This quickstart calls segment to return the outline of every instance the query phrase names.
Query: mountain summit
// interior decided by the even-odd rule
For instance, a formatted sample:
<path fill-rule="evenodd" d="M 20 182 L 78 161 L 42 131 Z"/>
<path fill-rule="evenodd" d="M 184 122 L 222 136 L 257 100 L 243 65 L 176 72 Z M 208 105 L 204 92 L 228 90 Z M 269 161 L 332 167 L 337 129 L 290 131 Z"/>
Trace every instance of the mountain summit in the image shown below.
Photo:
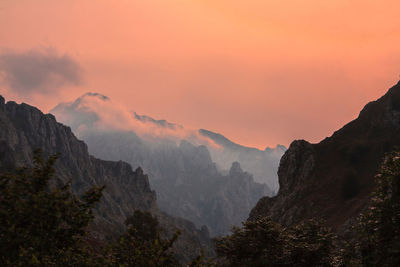
<path fill-rule="evenodd" d="M 303 140 L 294 141 L 281 159 L 278 173 L 280 188 L 278 195 L 272 198 L 266 197 L 262 198 L 251 212 L 249 219 L 253 220 L 261 216 L 269 216 L 278 222 L 288 225 L 312 218 L 321 217 L 327 220 L 328 224 L 340 231 L 367 205 L 374 185 L 374 177 L 381 163 L 383 156 L 400 145 L 400 81 L 378 100 L 368 103 L 362 110 L 357 119 L 349 123 L 329 137 L 317 144 L 311 144 Z"/>
<path fill-rule="evenodd" d="M 25 104 L 17 104 L 11 101 L 5 103 L 4 98 L 0 96 L 0 173 L 20 167 L 32 165 L 33 151 L 39 148 L 43 150 L 45 158 L 56 153 L 61 153 L 55 165 L 57 183 L 65 184 L 71 181 L 71 188 L 74 193 L 79 195 L 93 186 L 105 186 L 102 198 L 96 210 L 95 222 L 89 230 L 93 237 L 100 240 L 118 236 L 125 231 L 125 220 L 137 210 L 148 211 L 157 216 L 167 235 L 173 235 L 178 228 L 182 229 L 182 234 L 176 244 L 176 248 L 182 261 L 187 261 L 200 254 L 201 250 L 210 248 L 211 243 L 206 227 L 199 230 L 189 221 L 167 215 L 158 209 L 156 194 L 149 185 L 149 177 L 138 167 L 135 172 L 128 163 L 121 161 L 108 161 L 99 159 L 89 154 L 87 145 L 75 137 L 70 128 L 58 123 L 52 114 L 44 114 L 36 108 Z M 98 97 L 107 100 L 98 95 L 87 95 L 91 97 Z"/>
<path fill-rule="evenodd" d="M 286 149 L 283 145 L 277 145 L 275 149 L 267 147 L 264 151 L 256 148 L 248 147 L 238 144 L 230 140 L 221 134 L 204 129 L 186 129 L 184 126 L 161 119 L 156 119 L 147 115 L 142 115 L 114 103 L 107 96 L 97 93 L 86 93 L 72 102 L 60 103 L 49 112 L 55 115 L 59 121 L 71 127 L 75 134 L 79 137 L 85 140 L 88 131 L 106 132 L 104 131 L 123 132 L 129 131 L 137 135 L 137 142 L 148 141 L 152 143 L 157 143 L 174 142 L 178 145 L 183 140 L 188 141 L 195 145 L 202 145 L 206 146 L 210 153 L 212 161 L 216 163 L 218 168 L 222 170 L 228 171 L 232 163 L 236 161 L 239 162 L 244 170 L 252 174 L 256 182 L 266 184 L 272 191 L 276 192 L 279 186 L 278 183 L 277 172 L 280 158 Z"/>
<path fill-rule="evenodd" d="M 279 187 L 277 177 L 277 172 L 280 158 L 287 149 L 282 145 L 278 145 L 274 148 L 267 147 L 264 151 L 256 148 L 248 147 L 235 143 L 224 136 L 218 133 L 203 129 L 199 129 L 199 134 L 212 140 L 219 147 L 211 146 L 208 147 L 213 160 L 223 169 L 228 169 L 233 162 L 239 162 L 244 170 L 252 174 L 256 182 L 267 184 L 269 188 L 275 192 L 277 191 Z"/>
<path fill-rule="evenodd" d="M 141 115 L 116 105 L 107 98 L 99 94 L 89 93 L 70 103 L 59 104 L 51 112 L 64 123 L 71 126 L 73 131 L 88 144 L 89 151 L 95 156 L 109 160 L 123 160 L 135 167 L 141 166 L 145 173 L 149 174 L 151 187 L 157 191 L 157 201 L 160 209 L 170 214 L 184 218 L 194 222 L 199 227 L 205 225 L 209 228 L 212 235 L 220 235 L 228 233 L 232 225 L 238 225 L 246 219 L 250 210 L 260 198 L 266 195 L 273 195 L 273 191 L 266 185 L 276 183 L 276 172 L 279 158 L 283 151 L 267 152 L 234 144 L 227 139 L 231 143 L 219 145 L 217 141 L 195 130 L 186 129 L 182 126 L 163 120 L 158 120 L 146 115 Z M 237 146 L 236 151 L 231 150 L 231 146 Z"/>

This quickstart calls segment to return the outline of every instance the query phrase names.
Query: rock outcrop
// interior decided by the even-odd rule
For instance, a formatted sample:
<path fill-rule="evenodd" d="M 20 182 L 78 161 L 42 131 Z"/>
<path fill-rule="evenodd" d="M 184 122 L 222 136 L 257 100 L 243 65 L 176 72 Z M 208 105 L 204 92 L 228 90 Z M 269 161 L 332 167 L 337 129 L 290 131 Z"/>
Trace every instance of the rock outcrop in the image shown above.
<path fill-rule="evenodd" d="M 269 190 L 266 185 L 254 182 L 252 175 L 241 170 L 239 162 L 233 164 L 234 172 L 230 171 L 222 174 L 212 160 L 208 150 L 205 146 L 196 146 L 186 141 L 182 141 L 177 147 L 174 143 L 166 143 L 150 148 L 135 141 L 135 134 L 107 133 L 92 133 L 84 137 L 89 146 L 89 150 L 96 156 L 108 159 L 122 159 L 135 166 L 141 165 L 149 173 L 151 186 L 156 190 L 159 208 L 166 213 L 192 221 L 199 227 L 206 225 L 213 236 L 227 234 L 233 225 L 240 225 L 247 217 L 250 210 L 262 196 L 268 195 Z"/>
<path fill-rule="evenodd" d="M 286 226 L 306 219 L 318 217 L 325 219 L 329 225 L 340 232 L 344 229 L 348 222 L 357 216 L 368 203 L 374 184 L 374 177 L 382 161 L 383 156 L 400 145 L 400 82 L 393 87 L 381 98 L 366 105 L 355 120 L 349 123 L 329 137 L 317 144 L 311 144 L 305 141 L 294 141 L 281 159 L 278 173 L 280 188 L 278 195 L 272 198 L 265 197 L 260 200 L 250 213 L 249 220 L 253 220 L 261 216 L 269 216 Z"/>
<path fill-rule="evenodd" d="M 45 156 L 60 153 L 60 157 L 56 164 L 57 179 L 64 184 L 70 180 L 73 191 L 79 194 L 93 186 L 107 186 L 98 212 L 104 216 L 98 217 L 103 223 L 109 223 L 119 228 L 123 226 L 124 219 L 138 209 L 149 211 L 157 210 L 155 192 L 150 189 L 148 178 L 140 168 L 133 172 L 130 165 L 122 161 L 114 162 L 101 160 L 89 155 L 86 144 L 76 139 L 70 128 L 57 123 L 54 116 L 50 114 L 45 115 L 37 109 L 25 104 L 18 105 L 14 102 L 3 103 L 0 109 L 0 150 L 5 152 L 0 155 L 0 168 L 4 169 L 14 166 L 20 166 L 28 164 L 32 164 L 33 150 L 40 147 L 44 152 Z"/>
<path fill-rule="evenodd" d="M 149 174 L 151 187 L 157 192 L 157 202 L 160 209 L 169 214 L 187 219 L 195 223 L 197 227 L 207 226 L 212 236 L 228 234 L 232 225 L 239 225 L 247 218 L 248 214 L 260 197 L 273 194 L 267 185 L 255 182 L 249 171 L 240 164 L 245 171 L 240 170 L 231 175 L 229 171 L 234 161 L 252 162 L 266 169 L 278 162 L 277 157 L 283 153 L 282 149 L 266 152 L 238 145 L 219 135 L 219 139 L 208 132 L 209 137 L 196 132 L 185 131 L 182 126 L 162 120 L 156 120 L 150 117 L 121 111 L 107 97 L 89 92 L 73 102 L 60 104 L 51 111 L 64 123 L 71 126 L 73 131 L 88 144 L 89 152 L 97 157 L 108 160 L 122 160 L 128 162 L 134 167 L 141 166 L 145 172 Z M 193 139 L 202 139 L 206 144 L 213 143 L 225 158 L 226 168 L 220 168 L 213 158 L 210 147 L 196 144 L 189 138 L 193 134 Z M 113 111 L 114 119 L 104 118 L 104 106 Z M 113 121 L 124 122 L 124 127 L 116 127 Z M 171 139 L 170 135 L 182 134 L 176 139 Z M 224 142 L 217 141 L 221 138 Z"/>
<path fill-rule="evenodd" d="M 45 157 L 60 152 L 60 156 L 56 164 L 56 182 L 61 184 L 71 181 L 71 187 L 74 193 L 80 194 L 94 185 L 99 186 L 106 186 L 102 199 L 96 210 L 96 218 L 92 228 L 92 234 L 98 238 L 103 239 L 123 232 L 125 219 L 137 209 L 151 212 L 159 218 L 161 226 L 167 230 L 166 235 L 172 235 L 177 228 L 182 228 L 182 235 L 178 240 L 177 245 L 180 249 L 179 253 L 182 261 L 188 260 L 200 254 L 202 249 L 207 250 L 212 243 L 206 229 L 198 230 L 192 222 L 170 216 L 159 211 L 157 205 L 155 191 L 151 190 L 148 177 L 139 166 L 134 172 L 130 165 L 122 161 L 104 161 L 89 155 L 87 145 L 75 137 L 70 128 L 58 123 L 52 114 L 44 114 L 39 110 L 26 104 L 17 104 L 13 102 L 6 102 L 0 95 L 0 171 L 5 171 L 19 166 L 32 165 L 33 151 L 38 148 L 42 149 Z"/>
<path fill-rule="evenodd" d="M 208 147 L 213 160 L 221 169 L 228 169 L 233 162 L 239 162 L 243 170 L 252 174 L 256 182 L 267 184 L 270 190 L 266 195 L 270 196 L 275 195 L 279 188 L 278 184 L 277 173 L 279 161 L 286 149 L 283 145 L 278 145 L 274 148 L 267 147 L 265 150 L 260 150 L 256 148 L 243 146 L 233 142 L 224 136 L 204 129 L 200 129 L 199 134 L 213 141 L 217 145 Z"/>

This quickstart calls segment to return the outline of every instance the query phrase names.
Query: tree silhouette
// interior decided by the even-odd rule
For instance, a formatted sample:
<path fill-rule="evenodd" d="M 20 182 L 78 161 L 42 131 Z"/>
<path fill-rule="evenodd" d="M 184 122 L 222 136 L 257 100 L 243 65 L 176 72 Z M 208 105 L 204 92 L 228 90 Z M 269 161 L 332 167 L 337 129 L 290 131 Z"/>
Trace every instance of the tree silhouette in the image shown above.
<path fill-rule="evenodd" d="M 372 195 L 371 203 L 368 209 L 361 214 L 358 226 L 356 227 L 358 234 L 358 250 L 361 261 L 364 266 L 400 266 L 400 152 L 393 152 L 386 156 L 379 172 L 376 176 L 376 188 Z"/>
<path fill-rule="evenodd" d="M 4 266 L 39 265 L 43 266 L 60 265 L 69 266 L 91 264 L 83 242 L 88 224 L 93 220 L 93 207 L 101 198 L 103 188 L 93 187 L 80 197 L 74 196 L 71 192 L 69 183 L 59 188 L 49 188 L 49 181 L 54 178 L 54 164 L 58 155 L 50 156 L 47 161 L 43 161 L 42 150 L 36 150 L 34 156 L 34 166 L 22 168 L 11 174 L 4 174 L 0 176 L 0 262 Z"/>

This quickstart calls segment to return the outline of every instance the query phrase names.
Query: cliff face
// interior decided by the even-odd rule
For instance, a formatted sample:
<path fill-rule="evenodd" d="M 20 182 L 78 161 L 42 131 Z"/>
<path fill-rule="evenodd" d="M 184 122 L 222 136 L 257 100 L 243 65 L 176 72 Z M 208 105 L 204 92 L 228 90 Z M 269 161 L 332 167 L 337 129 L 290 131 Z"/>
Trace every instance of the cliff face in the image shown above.
<path fill-rule="evenodd" d="M 119 228 L 123 227 L 123 223 L 126 217 L 133 213 L 136 208 L 147 211 L 153 211 L 157 210 L 155 192 L 150 189 L 148 178 L 139 167 L 134 173 L 129 164 L 121 161 L 117 162 L 105 161 L 93 157 L 88 154 L 87 146 L 81 141 L 77 140 L 69 128 L 57 123 L 53 115 L 45 115 L 37 109 L 25 104 L 19 105 L 13 102 L 4 103 L 2 98 L 0 105 L 0 151 L 5 152 L 0 154 L 0 168 L 7 168 L 14 165 L 19 166 L 32 163 L 33 150 L 40 147 L 46 156 L 60 152 L 60 157 L 56 164 L 56 173 L 58 181 L 66 183 L 71 179 L 73 191 L 79 194 L 94 185 L 100 186 L 107 185 L 98 213 L 102 215 L 99 219 L 104 223 L 115 225 Z"/>
<path fill-rule="evenodd" d="M 198 226 L 205 225 L 209 228 L 212 235 L 223 235 L 228 233 L 232 225 L 239 225 L 246 219 L 251 208 L 253 207 L 260 197 L 264 195 L 268 188 L 262 184 L 255 183 L 252 176 L 242 170 L 239 163 L 233 163 L 229 173 L 225 174 L 221 174 L 212 161 L 207 148 L 201 146 L 197 147 L 187 142 L 182 141 L 179 147 L 166 149 L 167 155 L 158 154 L 152 157 L 154 163 L 158 162 L 162 169 L 157 168 L 155 163 L 150 170 L 158 170 L 164 174 L 151 182 L 157 190 L 157 195 L 160 200 L 160 208 L 170 214 L 177 216 L 186 218 L 196 223 Z"/>
<path fill-rule="evenodd" d="M 121 161 L 116 162 L 101 160 L 89 155 L 86 144 L 75 137 L 70 128 L 58 123 L 53 115 L 45 115 L 37 109 L 25 104 L 17 104 L 13 102 L 6 102 L 0 95 L 0 171 L 32 163 L 33 150 L 40 148 L 44 151 L 44 157 L 60 152 L 60 157 L 55 165 L 57 182 L 64 183 L 71 181 L 74 193 L 80 194 L 94 185 L 101 186 L 106 185 L 102 199 L 96 211 L 97 215 L 93 227 L 93 234 L 100 238 L 121 233 L 124 229 L 124 220 L 137 209 L 151 212 L 160 218 L 160 223 L 166 230 L 166 235 L 170 235 L 178 228 L 182 228 L 182 234 L 176 245 L 181 248 L 179 252 L 182 260 L 187 260 L 198 255 L 203 247 L 209 246 L 211 242 L 206 229 L 197 230 L 193 223 L 164 214 L 158 211 L 155 192 L 151 190 L 148 177 L 139 166 L 134 172 L 129 164 Z"/>
<path fill-rule="evenodd" d="M 133 133 L 93 133 L 83 136 L 91 152 L 98 157 L 109 159 L 122 159 L 135 166 L 142 166 L 149 174 L 151 186 L 157 191 L 157 201 L 161 210 L 169 214 L 187 219 L 193 222 L 199 227 L 206 225 L 212 235 L 222 235 L 228 233 L 232 225 L 240 225 L 247 217 L 250 210 L 262 196 L 267 195 L 270 191 L 266 185 L 254 182 L 252 175 L 243 171 L 238 163 L 233 164 L 233 171 L 222 174 L 213 161 L 208 150 L 205 146 L 196 146 L 186 141 L 182 141 L 179 146 L 172 142 L 154 146 L 150 148 L 137 141 Z"/>
<path fill-rule="evenodd" d="M 241 171 L 243 161 L 248 170 L 255 169 L 269 170 L 273 161 L 277 166 L 278 156 L 282 154 L 284 148 L 268 151 L 261 151 L 257 149 L 244 147 L 234 143 L 221 135 L 214 134 L 203 130 L 202 134 L 191 130 L 185 130 L 182 126 L 135 113 L 125 111 L 105 96 L 94 93 L 88 93 L 71 102 L 58 104 L 51 112 L 55 114 L 59 120 L 70 126 L 75 133 L 88 145 L 90 153 L 97 157 L 108 160 L 124 160 L 134 167 L 141 166 L 145 172 L 149 174 L 151 187 L 157 192 L 157 201 L 159 209 L 169 214 L 187 219 L 193 222 L 199 227 L 206 225 L 212 235 L 222 235 L 228 233 L 232 225 L 240 225 L 247 217 L 250 210 L 262 196 L 273 194 L 267 185 L 255 182 L 251 171 Z M 237 165 L 241 169 L 232 176 L 229 171 L 233 163 L 239 161 L 241 166 Z M 213 158 L 213 152 L 223 156 L 221 160 L 226 165 L 222 168 Z M 114 114 L 111 119 L 104 114 L 108 113 Z M 275 178 L 276 174 L 271 176 Z"/>
<path fill-rule="evenodd" d="M 199 134 L 215 142 L 218 147 L 214 146 L 209 146 L 208 148 L 214 162 L 223 169 L 227 169 L 231 166 L 232 162 L 239 162 L 243 170 L 252 174 L 256 182 L 267 184 L 270 191 L 265 194 L 271 196 L 277 193 L 279 187 L 278 185 L 277 172 L 279 164 L 279 161 L 286 149 L 283 145 L 278 145 L 274 148 L 267 147 L 265 150 L 260 150 L 256 148 L 248 147 L 237 144 L 220 134 L 203 129 L 199 129 Z"/>
<path fill-rule="evenodd" d="M 254 177 L 245 171 L 240 171 L 233 176 L 228 172 L 233 162 L 238 161 L 243 162 L 248 171 L 253 169 L 272 170 L 271 164 L 278 165 L 278 157 L 283 153 L 282 149 L 266 151 L 243 147 L 230 141 L 222 136 L 203 131 L 199 134 L 197 131 L 185 130 L 182 126 L 162 120 L 156 120 L 147 116 L 129 112 L 125 113 L 107 97 L 93 93 L 87 93 L 73 102 L 60 104 L 51 111 L 60 120 L 71 126 L 73 131 L 86 142 L 91 154 L 106 160 L 123 160 L 135 167 L 140 166 L 149 174 L 151 187 L 157 191 L 157 202 L 160 209 L 169 214 L 187 219 L 195 223 L 199 227 L 205 225 L 209 228 L 212 235 L 222 235 L 228 233 L 232 225 L 238 225 L 247 218 L 249 212 L 261 196 L 273 194 L 267 185 L 254 182 Z M 112 121 L 122 121 L 130 127 L 115 126 L 108 117 L 104 119 L 105 107 L 116 115 Z M 224 166 L 215 161 L 213 154 L 219 154 L 220 162 L 224 162 Z M 209 144 L 214 144 L 212 150 Z M 274 179 L 276 174 L 269 177 Z"/>
<path fill-rule="evenodd" d="M 288 225 L 314 217 L 326 218 L 328 224 L 339 231 L 367 205 L 374 183 L 374 177 L 385 153 L 389 152 L 400 145 L 400 82 L 393 87 L 381 98 L 366 105 L 357 119 L 349 123 L 329 137 L 317 144 L 311 144 L 303 140 L 293 142 L 282 158 L 280 164 L 278 173 L 280 186 L 279 194 L 274 198 L 265 197 L 260 200 L 250 213 L 249 221 L 261 216 L 270 216 L 275 220 L 283 224 Z"/>

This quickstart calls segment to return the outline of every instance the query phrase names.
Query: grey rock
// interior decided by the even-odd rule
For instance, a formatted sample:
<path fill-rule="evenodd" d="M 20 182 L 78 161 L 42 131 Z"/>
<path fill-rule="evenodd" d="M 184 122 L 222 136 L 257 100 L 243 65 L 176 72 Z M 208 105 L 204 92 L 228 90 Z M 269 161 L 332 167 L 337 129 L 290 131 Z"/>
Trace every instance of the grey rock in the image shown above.
<path fill-rule="evenodd" d="M 106 186 L 100 203 L 96 210 L 96 215 L 91 233 L 98 238 L 103 239 L 121 234 L 125 229 L 124 223 L 127 217 L 133 214 L 138 209 L 151 212 L 159 218 L 161 226 L 166 230 L 165 235 L 171 236 L 178 228 L 182 228 L 182 234 L 176 245 L 179 249 L 178 253 L 182 262 L 187 262 L 192 258 L 200 254 L 201 250 L 210 250 L 211 242 L 207 231 L 197 229 L 194 224 L 183 219 L 175 218 L 159 211 L 156 199 L 156 193 L 150 187 L 149 178 L 139 166 L 134 172 L 128 163 L 121 161 L 108 161 L 99 159 L 90 155 L 86 144 L 75 137 L 70 128 L 58 123 L 53 115 L 49 114 L 45 115 L 38 109 L 26 104 L 18 104 L 11 102 L 0 101 L 0 171 L 5 171 L 19 166 L 32 165 L 33 151 L 38 148 L 42 149 L 46 157 L 60 152 L 60 156 L 55 165 L 56 173 L 56 183 L 61 184 L 71 181 L 71 187 L 74 193 L 80 194 L 93 186 Z"/>
<path fill-rule="evenodd" d="M 88 145 L 90 153 L 100 158 L 108 160 L 122 160 L 128 162 L 135 168 L 139 166 L 149 175 L 151 187 L 157 192 L 157 202 L 160 209 L 169 214 L 190 220 L 198 227 L 207 226 L 211 235 L 222 235 L 228 233 L 233 225 L 240 225 L 242 221 L 246 219 L 250 210 L 260 197 L 273 194 L 267 185 L 255 182 L 253 177 L 245 168 L 241 169 L 238 162 L 231 169 L 233 159 L 240 158 L 239 162 L 246 161 L 251 162 L 256 160 L 258 165 L 269 165 L 259 163 L 267 159 L 263 156 L 275 154 L 280 156 L 282 152 L 266 152 L 237 145 L 225 138 L 227 146 L 237 148 L 240 153 L 232 158 L 227 158 L 228 165 L 223 170 L 215 163 L 209 147 L 196 145 L 185 139 L 177 142 L 158 136 L 138 134 L 132 130 L 110 129 L 96 128 L 97 123 L 101 122 L 99 111 L 90 107 L 99 103 L 105 104 L 109 100 L 94 94 L 87 94 L 70 103 L 59 104 L 51 112 L 72 128 Z M 156 120 L 150 117 L 133 113 L 131 118 L 147 124 L 171 130 L 180 129 L 184 127 L 161 120 Z M 250 154 L 242 154 L 248 150 Z M 273 158 L 277 165 L 278 159 Z M 227 150 L 227 155 L 233 154 Z"/>

